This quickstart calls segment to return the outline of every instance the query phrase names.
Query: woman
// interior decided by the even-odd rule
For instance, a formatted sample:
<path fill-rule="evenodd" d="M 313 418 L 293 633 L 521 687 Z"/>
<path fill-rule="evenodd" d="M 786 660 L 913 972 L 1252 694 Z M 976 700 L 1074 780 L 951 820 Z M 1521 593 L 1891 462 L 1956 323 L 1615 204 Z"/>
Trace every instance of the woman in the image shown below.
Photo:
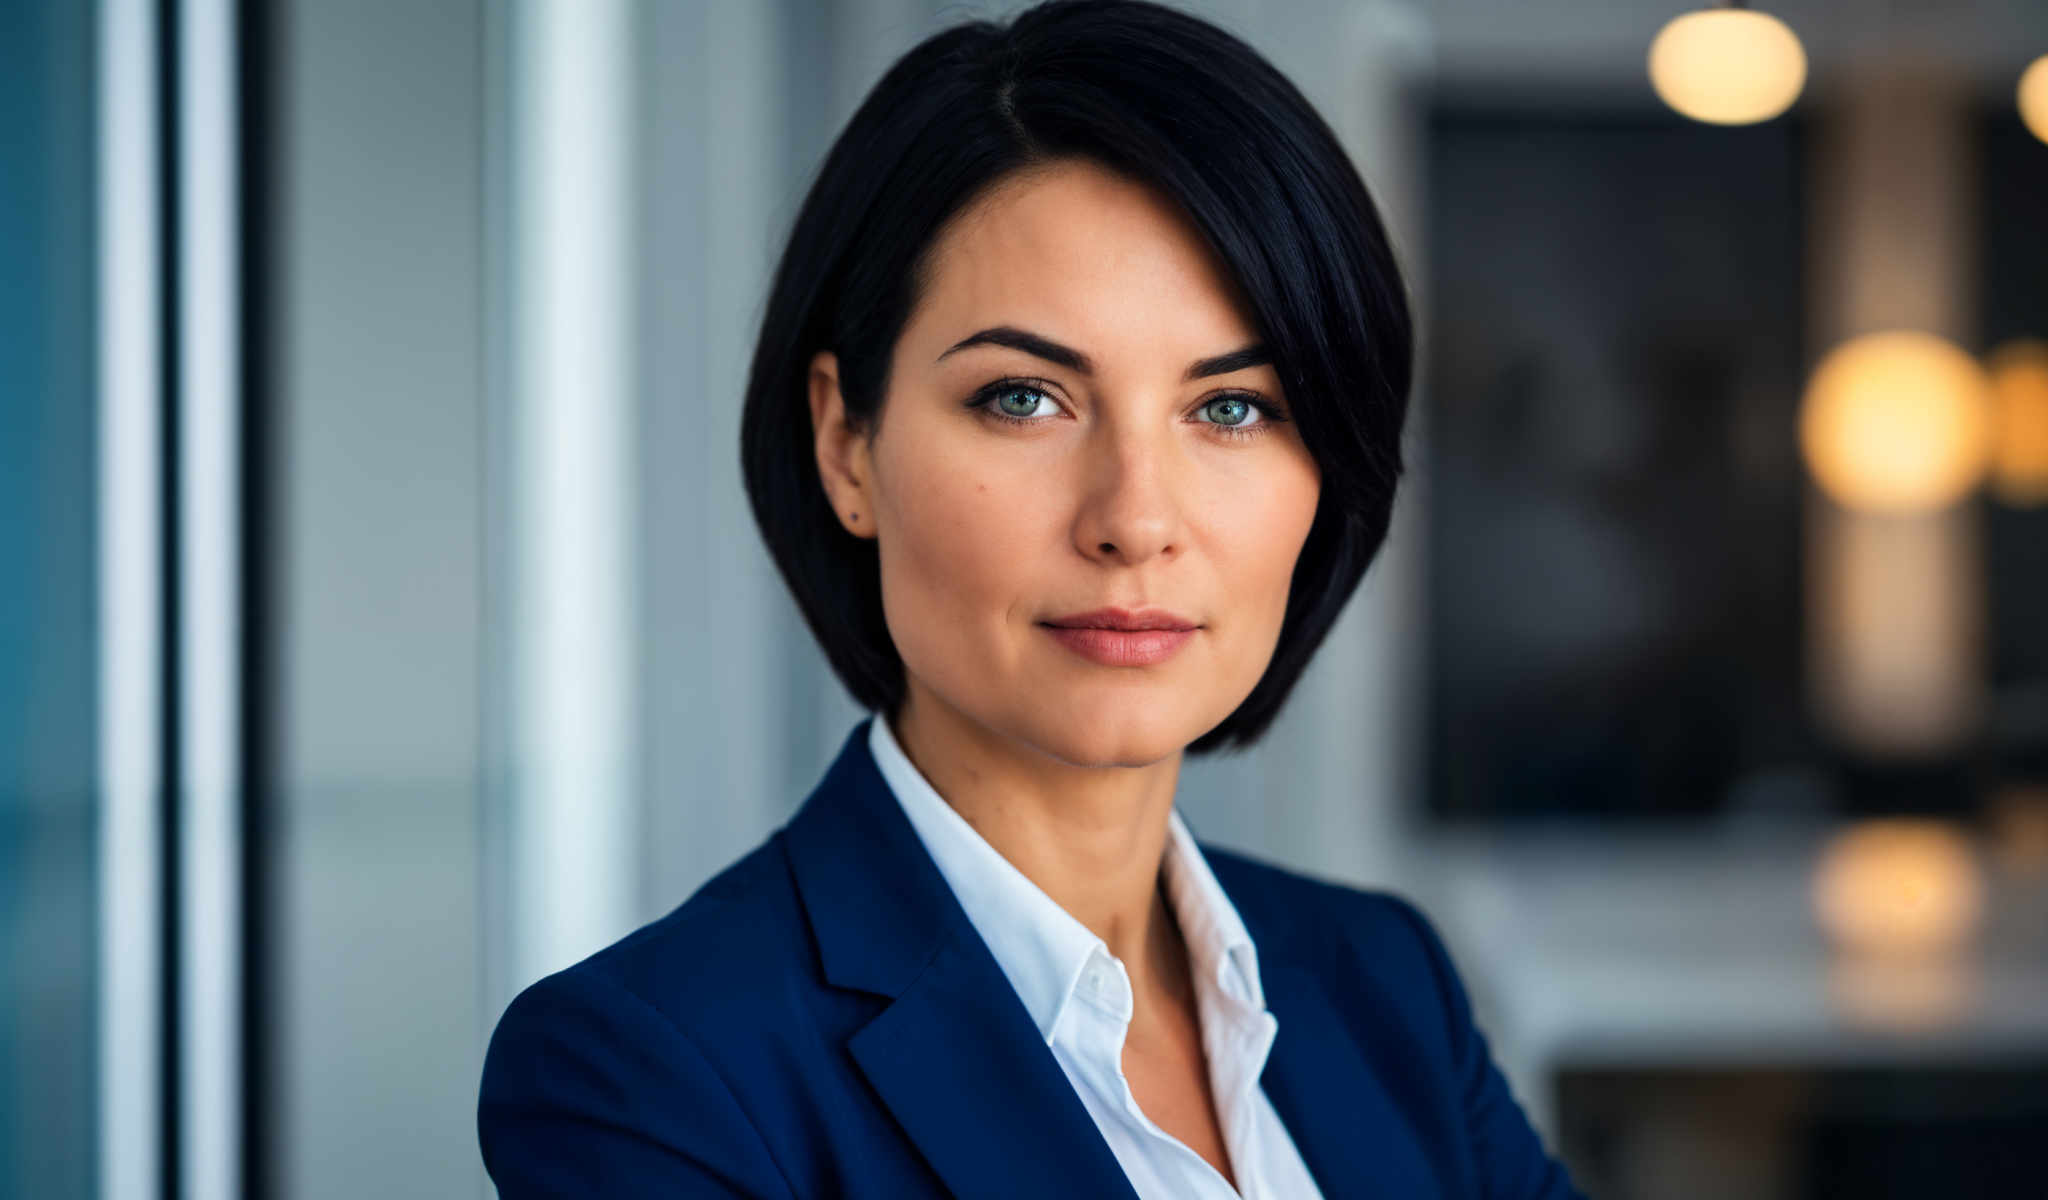
<path fill-rule="evenodd" d="M 887 72 L 832 149 L 799 214 L 772 290 L 748 385 L 742 451 L 750 499 L 767 543 L 838 676 L 870 710 L 796 817 L 666 917 L 521 993 L 500 1021 L 487 1054 L 479 1117 L 484 1160 L 504 1197 L 1562 1197 L 1576 1194 L 1509 1094 L 1432 926 L 1403 898 L 1328 884 L 1195 842 L 1172 807 L 1182 755 L 1253 743 L 1270 724 L 1379 545 L 1388 526 L 1410 379 L 1411 327 L 1403 286 L 1373 203 L 1332 135 L 1295 89 L 1244 43 L 1199 20 L 1149 3 L 1046 3 L 1001 26 L 978 21 L 933 36 Z"/>

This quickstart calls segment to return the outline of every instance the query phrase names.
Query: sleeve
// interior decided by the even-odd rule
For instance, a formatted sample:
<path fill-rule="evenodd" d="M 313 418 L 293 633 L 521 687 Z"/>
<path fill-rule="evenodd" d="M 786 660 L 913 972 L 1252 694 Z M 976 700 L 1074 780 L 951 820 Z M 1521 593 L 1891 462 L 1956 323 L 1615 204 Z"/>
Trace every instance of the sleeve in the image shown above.
<path fill-rule="evenodd" d="M 794 1195 L 757 1129 L 699 1049 L 680 1028 L 626 988 L 591 971 L 570 970 L 547 977 L 521 992 L 498 1022 L 485 1056 L 477 1119 L 482 1158 L 502 1200 L 565 1200 L 569 1198 L 694 1197 L 789 1199 Z"/>
<path fill-rule="evenodd" d="M 1450 1024 L 1451 1054 L 1482 1196 L 1489 1200 L 1585 1200 L 1564 1167 L 1546 1151 L 1491 1055 L 1487 1040 L 1473 1020 L 1468 994 L 1436 929 L 1418 907 L 1402 896 L 1386 893 L 1414 928 L 1424 948 L 1442 994 Z"/>

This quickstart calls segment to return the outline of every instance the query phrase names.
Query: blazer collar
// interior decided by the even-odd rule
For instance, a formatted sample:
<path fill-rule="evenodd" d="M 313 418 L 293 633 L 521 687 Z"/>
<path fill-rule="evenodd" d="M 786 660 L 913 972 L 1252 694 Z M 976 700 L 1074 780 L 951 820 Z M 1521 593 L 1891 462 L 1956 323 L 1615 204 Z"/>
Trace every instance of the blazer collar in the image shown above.
<path fill-rule="evenodd" d="M 957 1196 L 982 1198 L 1069 1195 L 1137 1199 L 1120 1166 L 1022 1003 L 898 806 L 868 749 L 869 717 L 854 728 L 823 778 L 783 831 L 792 870 L 829 984 L 885 997 L 893 1001 L 848 1041 L 853 1058 L 920 1151 Z M 1368 1176 L 1361 1130 L 1407 1128 L 1319 979 L 1309 927 L 1296 912 L 1266 911 L 1238 866 L 1206 856 L 1257 944 L 1268 1005 L 1280 1028 L 1260 1081 L 1325 1195 L 1434 1196 L 1437 1190 L 1427 1178 L 1389 1179 L 1383 1163 Z"/>
<path fill-rule="evenodd" d="M 1070 1196 L 1137 1198 L 1115 1157 L 1021 1002 L 896 803 L 867 748 L 867 720 L 855 727 L 824 777 L 785 829 L 787 852 L 828 983 L 889 997 L 893 1002 L 848 1040 L 854 1060 L 927 1161 L 957 1196 L 978 1198 Z"/>

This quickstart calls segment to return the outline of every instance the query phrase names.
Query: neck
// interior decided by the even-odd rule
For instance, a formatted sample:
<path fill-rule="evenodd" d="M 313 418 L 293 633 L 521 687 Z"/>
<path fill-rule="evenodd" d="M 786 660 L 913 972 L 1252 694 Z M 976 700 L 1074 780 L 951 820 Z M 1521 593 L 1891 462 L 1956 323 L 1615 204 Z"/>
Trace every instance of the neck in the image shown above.
<path fill-rule="evenodd" d="M 1138 766 L 1082 766 L 1058 759 L 1038 748 L 991 730 L 914 687 L 890 727 L 905 754 L 936 790 L 996 851 L 1099 938 L 1126 967 L 1138 996 L 1171 987 L 1179 940 L 1159 877 L 1181 754 Z"/>

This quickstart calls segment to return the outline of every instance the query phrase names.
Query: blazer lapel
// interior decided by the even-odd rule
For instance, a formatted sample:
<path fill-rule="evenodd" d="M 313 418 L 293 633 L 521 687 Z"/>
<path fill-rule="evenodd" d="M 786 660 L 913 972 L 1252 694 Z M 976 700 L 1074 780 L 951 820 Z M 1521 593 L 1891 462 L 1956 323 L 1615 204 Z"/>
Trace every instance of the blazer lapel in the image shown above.
<path fill-rule="evenodd" d="M 785 830 L 787 850 L 829 983 L 888 997 L 892 1003 L 848 1040 L 851 1056 L 913 1143 L 956 1196 L 977 1198 L 1075 1196 L 1136 1198 L 1117 1161 L 1036 1026 L 909 823 L 867 751 L 868 721 L 854 728 L 826 775 Z"/>
<path fill-rule="evenodd" d="M 1325 1197 L 1372 1195 L 1390 1200 L 1423 1200 L 1442 1196 L 1441 1187 L 1423 1152 L 1421 1138 L 1353 1037 L 1315 971 L 1296 962 L 1265 963 L 1265 943 L 1254 930 L 1261 952 L 1261 980 L 1268 1006 L 1279 1026 L 1260 1082 Z"/>
<path fill-rule="evenodd" d="M 953 1192 L 962 1198 L 1075 1196 L 1136 1198 L 1117 1160 L 999 969 L 993 984 L 973 954 L 946 945 L 918 981 L 849 1042 L 854 1057 L 900 1123 Z"/>

